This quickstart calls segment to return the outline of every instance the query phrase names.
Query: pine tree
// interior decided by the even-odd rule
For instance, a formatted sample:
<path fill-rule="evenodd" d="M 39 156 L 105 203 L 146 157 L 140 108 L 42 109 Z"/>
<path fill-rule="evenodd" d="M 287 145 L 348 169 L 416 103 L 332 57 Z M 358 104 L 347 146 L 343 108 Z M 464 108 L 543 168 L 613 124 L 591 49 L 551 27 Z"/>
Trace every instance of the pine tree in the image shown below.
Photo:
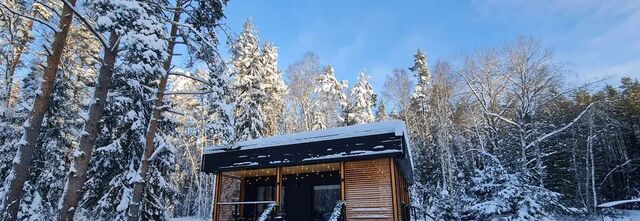
<path fill-rule="evenodd" d="M 244 30 L 232 46 L 232 59 L 237 75 L 235 86 L 238 94 L 237 95 L 235 126 L 236 135 L 239 140 L 245 140 L 257 138 L 263 136 L 264 126 L 264 114 L 263 110 L 266 100 L 264 76 L 265 72 L 262 62 L 262 56 L 258 44 L 258 39 L 255 32 L 256 32 L 251 22 L 247 21 L 244 25 Z"/>
<path fill-rule="evenodd" d="M 11 109 L 10 98 L 15 95 L 12 90 L 16 71 L 23 65 L 23 56 L 29 52 L 29 45 L 34 39 L 32 32 L 34 21 L 14 14 L 6 13 L 0 21 L 0 26 L 2 30 L 0 32 L 0 52 L 2 52 L 3 60 L 6 61 L 6 67 L 2 67 L 5 72 L 4 79 L 0 80 L 0 103 L 0 114 L 7 109 Z M 52 12 L 40 2 L 36 2 L 31 5 L 31 16 L 47 21 L 52 18 Z M 27 2 L 10 0 L 11 1 L 4 1 L 5 7 L 8 7 L 15 11 L 23 11 L 27 6 Z"/>
<path fill-rule="evenodd" d="M 333 67 L 331 66 L 327 66 L 324 71 L 324 73 L 317 78 L 314 87 L 315 87 L 314 92 L 318 94 L 314 106 L 314 118 L 312 126 L 314 130 L 341 126 L 344 122 L 344 116 L 343 111 L 347 105 L 347 99 L 343 91 L 347 86 L 347 82 L 345 81 L 340 82 L 336 79 Z"/>
<path fill-rule="evenodd" d="M 23 125 L 23 134 L 21 140 L 17 143 L 18 147 L 14 158 L 12 167 L 3 184 L 2 192 L 6 191 L 2 200 L 2 209 L 7 220 L 15 220 L 17 219 L 23 187 L 29 176 L 29 170 L 33 160 L 33 156 L 42 128 L 42 124 L 49 105 L 57 76 L 61 61 L 61 57 L 67 44 L 67 39 L 73 16 L 73 12 L 71 7 L 75 6 L 76 0 L 69 0 L 63 8 L 56 33 L 52 42 L 50 52 L 47 57 L 47 68 L 44 69 L 43 80 L 37 93 L 31 108 L 29 116 Z"/>
<path fill-rule="evenodd" d="M 35 220 L 47 220 L 47 217 L 56 217 L 58 210 L 58 201 L 62 194 L 64 186 L 64 179 L 69 166 L 67 160 L 77 141 L 76 140 L 82 125 L 78 122 L 82 122 L 81 112 L 88 106 L 88 85 L 92 77 L 96 73 L 97 55 L 99 51 L 99 44 L 85 28 L 72 27 L 69 34 L 69 47 L 65 49 L 63 60 L 64 64 L 61 71 L 62 78 L 57 80 L 50 105 L 45 119 L 42 133 L 34 155 L 34 162 L 31 166 L 31 171 L 25 192 L 22 198 L 21 215 L 20 219 Z M 41 70 L 35 70 L 31 73 L 43 74 Z"/>
<path fill-rule="evenodd" d="M 157 88 L 159 79 L 166 74 L 163 65 L 167 57 L 167 46 L 166 33 L 160 9 L 154 4 L 150 4 L 145 1 L 116 2 L 110 1 L 98 1 L 93 3 L 102 10 L 117 9 L 111 11 L 103 17 L 122 27 L 121 45 L 122 49 L 122 65 L 115 71 L 105 111 L 104 119 L 97 142 L 97 148 L 91 161 L 86 184 L 86 192 L 81 205 L 86 205 L 76 212 L 76 217 L 85 217 L 93 219 L 123 220 L 127 218 L 126 212 L 132 199 L 134 184 L 142 179 L 137 171 L 145 145 L 144 140 L 147 125 L 150 119 L 150 110 L 152 110 L 154 92 L 148 88 Z M 142 203 L 142 220 L 161 219 L 165 216 L 164 207 L 173 193 L 173 188 L 168 181 L 169 175 L 174 169 L 174 149 L 164 134 L 158 134 L 155 140 L 157 149 L 150 167 L 144 199 Z M 167 130 L 174 126 L 170 120 L 162 121 L 162 127 Z M 134 23 L 121 23 L 128 19 L 134 19 Z M 136 17 L 119 17 L 132 13 Z"/>
<path fill-rule="evenodd" d="M 373 122 L 374 120 L 372 109 L 375 104 L 376 100 L 376 95 L 372 87 L 368 82 L 369 76 L 366 75 L 364 70 L 359 74 L 358 81 L 350 91 L 350 100 L 351 102 L 348 107 L 348 112 L 346 121 L 348 126 L 349 125 L 359 124 Z"/>
<path fill-rule="evenodd" d="M 4 115 L 0 115 L 2 118 L 2 137 L 1 135 L 2 146 L 0 146 L 0 177 L 6 177 L 10 171 L 14 156 L 17 150 L 18 144 L 23 133 L 20 128 L 24 122 L 28 117 L 29 111 L 28 106 L 35 98 L 38 87 L 42 80 L 43 67 L 37 65 L 32 67 L 29 73 L 22 80 L 22 86 L 19 92 L 19 100 L 20 102 L 15 110 Z M 34 60 L 35 63 L 44 63 L 44 59 L 40 53 Z M 6 192 L 0 190 L 0 197 L 3 197 Z"/>

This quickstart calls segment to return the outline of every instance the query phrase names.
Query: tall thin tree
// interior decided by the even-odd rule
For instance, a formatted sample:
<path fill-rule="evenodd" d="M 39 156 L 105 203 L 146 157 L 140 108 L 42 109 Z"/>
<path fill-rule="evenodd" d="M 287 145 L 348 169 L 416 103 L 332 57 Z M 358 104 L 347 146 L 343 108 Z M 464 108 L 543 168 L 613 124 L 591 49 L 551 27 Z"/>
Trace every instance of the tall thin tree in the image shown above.
<path fill-rule="evenodd" d="M 23 188 L 25 182 L 28 178 L 29 168 L 32 162 L 35 147 L 42 128 L 42 123 L 47 110 L 54 87 L 62 54 L 65 48 L 69 31 L 73 17 L 73 8 L 77 0 L 69 0 L 69 5 L 65 4 L 62 11 L 58 26 L 51 47 L 51 53 L 47 58 L 47 67 L 44 72 L 42 84 L 40 86 L 40 93 L 36 96 L 29 119 L 24 125 L 24 133 L 17 152 L 14 158 L 12 168 L 4 184 L 8 191 L 2 202 L 6 215 L 5 220 L 16 220 Z"/>

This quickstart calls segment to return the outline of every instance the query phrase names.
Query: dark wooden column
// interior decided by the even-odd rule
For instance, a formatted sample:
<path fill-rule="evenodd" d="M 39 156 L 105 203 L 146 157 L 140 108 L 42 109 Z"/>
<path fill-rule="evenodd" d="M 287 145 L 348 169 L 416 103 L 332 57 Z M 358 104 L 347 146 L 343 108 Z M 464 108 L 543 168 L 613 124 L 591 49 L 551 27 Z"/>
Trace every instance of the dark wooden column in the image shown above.
<path fill-rule="evenodd" d="M 392 189 L 391 187 L 392 195 L 392 200 L 393 216 L 393 220 L 395 221 L 399 221 L 398 212 L 398 196 L 397 191 L 396 172 L 394 163 L 393 158 L 389 158 L 389 162 L 391 179 L 391 183 Z"/>
<path fill-rule="evenodd" d="M 214 198 L 214 202 L 213 209 L 214 207 L 213 216 L 213 221 L 218 221 L 219 219 L 219 204 L 218 206 L 220 196 L 221 196 L 222 173 L 220 172 L 218 172 L 216 176 L 216 180 Z"/>

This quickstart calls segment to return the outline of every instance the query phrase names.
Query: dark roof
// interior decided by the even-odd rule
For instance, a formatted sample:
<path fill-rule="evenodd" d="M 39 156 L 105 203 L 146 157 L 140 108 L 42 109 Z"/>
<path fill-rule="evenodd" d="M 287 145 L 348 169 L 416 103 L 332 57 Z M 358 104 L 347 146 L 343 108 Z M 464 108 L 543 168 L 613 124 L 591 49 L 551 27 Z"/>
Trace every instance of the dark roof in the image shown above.
<path fill-rule="evenodd" d="M 405 124 L 401 121 L 393 120 L 381 122 L 364 124 L 276 136 L 240 142 L 230 145 L 216 146 L 205 149 L 201 171 L 209 173 L 238 170 L 323 163 L 391 157 L 396 158 L 402 173 L 409 183 L 413 183 L 413 176 L 411 156 Z"/>

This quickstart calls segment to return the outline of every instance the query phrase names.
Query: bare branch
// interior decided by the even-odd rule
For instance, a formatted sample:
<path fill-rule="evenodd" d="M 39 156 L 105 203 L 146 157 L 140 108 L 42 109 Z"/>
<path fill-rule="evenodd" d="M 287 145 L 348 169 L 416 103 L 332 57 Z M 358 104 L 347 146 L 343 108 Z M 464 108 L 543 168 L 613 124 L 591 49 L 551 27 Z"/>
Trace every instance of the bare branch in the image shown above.
<path fill-rule="evenodd" d="M 522 129 L 521 125 L 517 124 L 517 123 L 509 119 L 497 114 L 489 112 L 486 112 L 484 113 L 490 116 L 496 117 L 501 120 L 505 122 L 513 125 L 517 127 L 522 130 Z"/>
<path fill-rule="evenodd" d="M 44 25 L 51 29 L 56 33 L 62 31 L 54 25 L 48 22 L 30 15 L 24 14 L 14 10 L 3 2 L 4 3 L 0 3 L 0 7 L 1 6 L 6 9 L 11 13 L 15 15 L 29 19 L 35 21 Z"/>
<path fill-rule="evenodd" d="M 74 5 L 69 2 L 67 1 L 69 0 L 63 0 L 64 4 L 71 9 L 76 16 L 85 26 L 101 43 L 105 50 L 110 49 L 111 49 L 111 47 L 105 37 L 105 36 L 98 32 L 94 26 L 90 24 L 88 20 L 81 14 L 79 12 L 74 6 Z"/>
<path fill-rule="evenodd" d="M 191 79 L 205 84 L 209 86 L 213 86 L 211 84 L 204 79 L 194 76 L 188 75 L 184 73 L 176 72 L 171 72 L 167 73 L 170 75 L 179 76 L 185 77 Z"/>
<path fill-rule="evenodd" d="M 625 163 L 618 165 L 608 173 L 607 174 L 603 179 L 599 185 L 601 187 L 605 182 L 610 175 L 617 170 L 622 167 L 634 161 L 635 160 L 627 160 Z"/>
<path fill-rule="evenodd" d="M 548 138 L 567 129 L 573 125 L 575 123 L 592 107 L 594 103 L 591 103 L 574 119 L 571 122 L 560 128 L 544 135 L 538 138 L 526 146 L 525 149 L 527 149 L 532 146 L 543 141 Z"/>
<path fill-rule="evenodd" d="M 167 92 L 163 94 L 165 95 L 201 95 L 211 93 L 215 92 L 211 90 L 210 90 L 208 91 L 200 91 L 182 92 Z"/>
<path fill-rule="evenodd" d="M 186 114 L 173 109 L 167 109 L 163 111 L 167 112 L 183 116 L 187 115 Z"/>

